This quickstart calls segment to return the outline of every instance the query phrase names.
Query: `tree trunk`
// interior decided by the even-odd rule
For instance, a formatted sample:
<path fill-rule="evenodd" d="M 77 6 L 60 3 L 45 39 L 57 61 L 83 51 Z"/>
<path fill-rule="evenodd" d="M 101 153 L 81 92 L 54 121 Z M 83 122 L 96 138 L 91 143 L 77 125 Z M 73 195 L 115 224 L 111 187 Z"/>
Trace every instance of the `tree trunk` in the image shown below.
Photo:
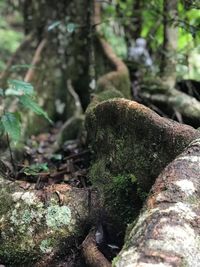
<path fill-rule="evenodd" d="M 167 87 L 172 88 L 175 86 L 176 76 L 176 65 L 177 61 L 176 58 L 176 54 L 178 38 L 178 29 L 175 25 L 175 24 L 177 20 L 178 4 L 177 0 L 172 1 L 168 0 L 164 0 L 163 5 L 163 23 L 164 31 L 163 38 L 164 36 L 163 42 L 163 46 L 161 66 L 161 70 L 162 74 L 163 84 L 169 86 Z"/>

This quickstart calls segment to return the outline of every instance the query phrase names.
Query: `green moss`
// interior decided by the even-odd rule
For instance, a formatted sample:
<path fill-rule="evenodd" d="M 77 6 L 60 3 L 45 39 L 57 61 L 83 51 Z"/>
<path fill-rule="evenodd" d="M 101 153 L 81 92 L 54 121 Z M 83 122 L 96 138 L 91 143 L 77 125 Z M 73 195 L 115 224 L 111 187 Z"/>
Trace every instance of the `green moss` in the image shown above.
<path fill-rule="evenodd" d="M 9 189 L 4 188 L 0 188 L 1 193 L 0 196 L 0 217 L 6 214 L 9 208 L 13 206 L 14 203 L 12 198 L 10 194 L 9 195 L 7 190 Z"/>
<path fill-rule="evenodd" d="M 112 261 L 112 267 L 115 267 L 119 259 L 119 256 L 116 256 Z"/>
<path fill-rule="evenodd" d="M 107 169 L 106 167 L 106 163 L 103 159 L 99 159 L 98 161 L 93 164 L 92 165 L 89 172 L 89 177 L 90 177 L 93 184 L 98 187 L 99 186 L 106 185 L 110 178 L 110 173 Z"/>
<path fill-rule="evenodd" d="M 97 93 L 93 95 L 93 99 L 88 107 L 86 111 L 86 114 L 90 112 L 92 112 L 93 109 L 100 103 L 107 100 L 117 98 L 122 98 L 124 97 L 122 93 L 114 88 L 110 88 L 109 90 L 106 90 L 99 93 Z"/>
<path fill-rule="evenodd" d="M 133 199 L 135 199 L 136 193 L 136 179 L 134 175 L 132 174 L 118 174 L 120 175 L 112 176 L 110 180 L 104 188 L 105 207 L 110 212 L 108 213 L 112 214 L 115 222 L 121 224 L 125 227 L 127 223 L 130 223 L 136 215 L 137 213 L 136 208 L 133 203 Z"/>
<path fill-rule="evenodd" d="M 98 188 L 103 194 L 104 202 L 105 207 L 108 213 L 113 217 L 116 224 L 121 224 L 121 222 L 124 226 L 131 221 L 137 212 L 137 207 L 133 207 L 133 201 L 135 198 L 137 193 L 136 191 L 137 179 L 134 174 L 130 173 L 126 173 L 117 175 L 112 175 L 106 165 L 106 163 L 103 159 L 96 161 L 92 166 L 90 170 L 90 174 L 91 180 L 94 186 Z"/>
<path fill-rule="evenodd" d="M 35 250 L 30 250 L 26 249 L 22 250 L 20 246 L 17 244 L 15 244 L 15 249 L 13 249 L 14 244 L 11 242 L 9 243 L 8 243 L 2 248 L 4 249 L 0 249 L 0 257 L 1 261 L 5 263 L 7 267 L 14 267 L 21 266 L 19 267 L 34 266 L 35 261 L 37 260 L 41 257 L 39 251 Z"/>
<path fill-rule="evenodd" d="M 97 92 L 99 92 L 113 90 L 113 89 L 119 91 L 124 97 L 129 98 L 130 98 L 130 90 L 131 86 L 129 77 L 129 73 L 124 71 L 118 72 L 120 71 L 112 72 L 111 72 L 101 77 L 99 81 L 98 80 L 98 85 Z"/>

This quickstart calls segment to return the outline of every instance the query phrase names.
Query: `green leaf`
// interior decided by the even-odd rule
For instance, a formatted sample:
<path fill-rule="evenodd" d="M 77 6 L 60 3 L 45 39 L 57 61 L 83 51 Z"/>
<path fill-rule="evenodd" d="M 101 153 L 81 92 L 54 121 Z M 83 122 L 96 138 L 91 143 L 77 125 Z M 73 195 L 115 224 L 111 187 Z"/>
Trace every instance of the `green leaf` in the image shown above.
<path fill-rule="evenodd" d="M 20 171 L 26 174 L 27 176 L 34 175 L 38 175 L 39 172 L 49 171 L 49 169 L 47 163 L 36 163 L 38 164 L 33 164 L 27 167 L 25 167 Z"/>
<path fill-rule="evenodd" d="M 35 67 L 35 66 L 30 64 L 16 64 L 18 65 L 13 65 L 11 68 L 12 71 L 16 70 L 15 71 L 17 70 L 24 69 L 36 68 Z"/>
<path fill-rule="evenodd" d="M 72 23 L 68 23 L 67 26 L 67 31 L 70 33 L 74 32 L 75 28 L 76 28 L 76 24 Z"/>
<path fill-rule="evenodd" d="M 23 95 L 23 92 L 21 91 L 10 88 L 8 88 L 7 90 L 6 88 L 5 95 L 8 96 L 12 95 L 15 96 L 19 96 Z"/>
<path fill-rule="evenodd" d="M 62 154 L 52 154 L 50 158 L 52 160 L 62 160 Z"/>
<path fill-rule="evenodd" d="M 23 81 L 17 80 L 9 80 L 8 82 L 9 86 L 10 87 L 6 90 L 5 95 L 13 95 L 17 96 L 30 95 L 34 95 L 34 87 L 29 83 Z"/>
<path fill-rule="evenodd" d="M 60 21 L 56 21 L 50 25 L 47 30 L 50 31 L 57 27 L 59 25 L 60 25 L 61 22 Z"/>
<path fill-rule="evenodd" d="M 44 111 L 32 98 L 26 95 L 19 97 L 19 99 L 21 104 L 25 107 L 31 110 L 36 113 L 36 114 L 41 115 L 47 119 L 50 123 L 53 123 L 51 119 L 48 116 L 47 112 Z"/>
<path fill-rule="evenodd" d="M 5 130 L 14 141 L 18 141 L 20 139 L 21 131 L 21 127 L 19 117 L 15 113 L 7 112 L 2 116 L 1 121 Z"/>

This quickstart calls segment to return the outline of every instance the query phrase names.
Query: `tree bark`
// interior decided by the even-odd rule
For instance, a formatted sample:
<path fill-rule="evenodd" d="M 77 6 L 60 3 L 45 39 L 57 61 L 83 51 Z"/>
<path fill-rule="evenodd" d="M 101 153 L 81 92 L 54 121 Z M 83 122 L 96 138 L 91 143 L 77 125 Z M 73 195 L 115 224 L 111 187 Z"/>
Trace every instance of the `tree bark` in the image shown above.
<path fill-rule="evenodd" d="M 35 190 L 35 185 L 22 181 L 18 181 L 12 182 L 4 178 L 0 177 L 0 215 L 1 219 L 0 224 L 1 231 L 0 240 L 0 263 L 10 266 L 57 266 L 55 263 L 60 254 L 60 260 L 62 260 L 71 254 L 71 249 L 74 245 L 75 240 L 84 235 L 83 226 L 83 222 L 89 222 L 94 221 L 100 205 L 98 194 L 95 190 L 74 188 L 66 184 L 57 184 L 51 185 L 39 190 Z"/>
<path fill-rule="evenodd" d="M 190 267 L 199 266 L 200 259 L 199 226 L 199 213 L 200 189 L 199 185 L 200 173 L 200 138 L 190 143 L 183 153 L 176 158 L 173 162 L 169 164 L 156 180 L 155 184 L 152 189 L 149 197 L 143 210 L 137 219 L 128 230 L 124 247 L 115 260 L 113 266 L 118 267 L 126 267 L 130 266 L 135 267 L 160 266 L 167 267 L 171 266 L 175 267 L 186 266 Z"/>

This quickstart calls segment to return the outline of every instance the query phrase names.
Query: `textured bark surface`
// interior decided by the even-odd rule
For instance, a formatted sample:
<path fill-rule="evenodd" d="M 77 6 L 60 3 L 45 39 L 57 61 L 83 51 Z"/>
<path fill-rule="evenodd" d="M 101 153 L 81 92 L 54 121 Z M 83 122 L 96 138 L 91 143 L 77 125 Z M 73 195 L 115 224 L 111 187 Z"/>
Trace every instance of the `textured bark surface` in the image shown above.
<path fill-rule="evenodd" d="M 199 181 L 200 177 L 200 138 L 190 143 L 183 153 L 176 158 L 173 162 L 169 164 L 156 180 L 155 184 L 151 190 L 151 194 L 143 210 L 138 218 L 129 229 L 123 249 L 114 261 L 113 266 L 120 267 L 145 267 L 149 266 L 176 267 L 183 266 L 194 267 L 198 267 L 200 262 L 200 251 L 199 218 L 200 210 L 199 206 L 200 200 L 200 185 Z"/>

